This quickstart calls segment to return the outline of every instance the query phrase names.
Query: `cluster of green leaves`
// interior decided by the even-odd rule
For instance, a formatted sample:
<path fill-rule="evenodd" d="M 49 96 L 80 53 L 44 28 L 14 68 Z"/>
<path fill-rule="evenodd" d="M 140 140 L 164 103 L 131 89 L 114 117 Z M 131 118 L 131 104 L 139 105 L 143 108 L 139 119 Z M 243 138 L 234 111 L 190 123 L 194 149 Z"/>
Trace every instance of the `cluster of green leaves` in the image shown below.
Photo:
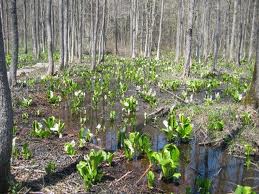
<path fill-rule="evenodd" d="M 70 142 L 65 143 L 64 148 L 64 150 L 66 153 L 67 154 L 71 157 L 75 155 L 76 153 L 76 148 L 75 150 L 76 144 L 74 140 L 73 140 Z"/>
<path fill-rule="evenodd" d="M 31 106 L 32 105 L 32 101 L 34 101 L 30 98 L 23 98 L 21 99 L 23 100 L 19 101 L 19 105 L 24 108 L 27 108 Z"/>
<path fill-rule="evenodd" d="M 221 111 L 216 111 L 214 112 L 210 112 L 208 116 L 208 129 L 212 130 L 221 131 L 223 130 L 225 124 L 224 123 L 222 116 Z"/>
<path fill-rule="evenodd" d="M 149 89 L 149 90 L 145 87 L 143 87 L 143 91 L 140 91 L 140 95 L 143 99 L 144 101 L 148 103 L 152 106 L 153 106 L 155 105 L 157 100 L 156 97 L 156 92 L 152 90 L 152 88 Z"/>
<path fill-rule="evenodd" d="M 51 173 L 55 172 L 56 168 L 56 164 L 55 161 L 49 161 L 45 167 L 45 171 L 47 174 L 51 174 Z"/>
<path fill-rule="evenodd" d="M 112 163 L 113 155 L 112 153 L 106 152 L 102 150 L 97 151 L 93 150 L 91 150 L 90 153 L 84 156 L 84 160 L 80 161 L 77 165 L 76 167 L 80 175 L 83 179 L 86 189 L 88 189 L 94 184 L 98 182 L 102 179 L 103 174 L 100 168 L 100 167 L 103 162 L 107 162 L 110 164 Z"/>
<path fill-rule="evenodd" d="M 163 123 L 164 124 L 166 128 L 163 128 L 162 130 L 165 134 L 169 142 L 175 140 L 175 138 L 179 138 L 181 141 L 185 142 L 190 140 L 192 133 L 192 127 L 191 123 L 190 118 L 186 117 L 182 114 L 179 114 L 178 119 L 178 121 L 176 117 L 176 113 L 175 112 L 171 112 L 169 115 L 168 120 L 164 120 Z"/>
<path fill-rule="evenodd" d="M 246 167 L 249 168 L 251 164 L 251 154 L 257 150 L 251 146 L 253 145 L 249 144 L 245 144 L 244 146 L 245 156 L 246 156 L 245 163 Z"/>
<path fill-rule="evenodd" d="M 186 83 L 187 89 L 187 91 L 195 92 L 198 92 L 205 88 L 206 84 L 205 86 L 205 81 L 200 79 L 196 79 L 192 80 L 188 80 Z"/>
<path fill-rule="evenodd" d="M 93 137 L 93 132 L 92 134 L 90 130 L 83 127 L 81 127 L 79 133 L 79 147 L 81 148 L 85 146 L 86 142 L 90 142 L 91 141 Z"/>
<path fill-rule="evenodd" d="M 50 117 L 46 119 L 43 119 L 44 126 L 39 122 L 35 120 L 32 127 L 33 129 L 31 133 L 33 136 L 41 138 L 45 138 L 49 137 L 52 133 L 56 134 L 60 137 L 58 138 L 62 138 L 62 135 L 64 127 L 64 123 L 59 119 L 57 119 L 53 116 Z"/>
<path fill-rule="evenodd" d="M 180 80 L 165 80 L 162 85 L 164 87 L 162 88 L 169 89 L 174 91 L 178 90 L 179 86 L 180 88 L 181 82 Z"/>
<path fill-rule="evenodd" d="M 178 180 L 181 175 L 178 171 L 179 164 L 180 152 L 177 147 L 177 146 L 172 144 L 168 144 L 164 146 L 164 148 L 159 152 L 152 152 L 151 156 L 151 160 L 157 165 L 161 167 L 162 173 L 163 178 L 164 178 L 167 180 Z"/>
<path fill-rule="evenodd" d="M 52 104 L 56 104 L 60 103 L 62 99 L 60 95 L 55 95 L 55 94 L 52 90 L 48 90 L 47 94 L 48 100 L 48 102 Z"/>
<path fill-rule="evenodd" d="M 241 120 L 243 125 L 248 125 L 252 124 L 252 117 L 250 113 L 249 112 L 245 112 L 241 114 Z"/>
<path fill-rule="evenodd" d="M 235 194 L 255 194 L 257 193 L 253 191 L 251 187 L 247 186 L 245 186 L 237 185 L 237 187 L 234 193 Z"/>
<path fill-rule="evenodd" d="M 210 179 L 198 177 L 197 179 L 196 177 L 195 184 L 196 188 L 197 186 L 197 191 L 201 194 L 210 194 L 211 187 L 212 185 L 212 181 Z"/>
<path fill-rule="evenodd" d="M 131 96 L 130 97 L 123 99 L 121 102 L 123 108 L 121 109 L 124 111 L 129 115 L 131 114 L 135 114 L 136 113 L 136 109 L 138 104 L 138 102 L 135 97 Z"/>
<path fill-rule="evenodd" d="M 124 151 L 126 158 L 130 160 L 133 159 L 134 156 L 137 156 L 143 153 L 149 154 L 149 153 L 151 150 L 151 144 L 150 139 L 147 135 L 143 134 L 141 134 L 138 132 L 131 132 L 133 133 L 129 133 L 129 137 L 128 138 L 124 140 Z"/>

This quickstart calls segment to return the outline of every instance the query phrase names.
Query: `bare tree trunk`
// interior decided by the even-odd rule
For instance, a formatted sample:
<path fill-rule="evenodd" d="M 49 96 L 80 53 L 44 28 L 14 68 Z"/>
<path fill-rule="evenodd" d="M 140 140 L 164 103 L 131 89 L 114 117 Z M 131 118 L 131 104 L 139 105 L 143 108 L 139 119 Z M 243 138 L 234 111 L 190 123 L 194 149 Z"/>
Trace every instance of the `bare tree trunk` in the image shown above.
<path fill-rule="evenodd" d="M 10 3 L 11 3 L 10 7 L 11 21 L 11 33 L 12 45 L 11 52 L 12 58 L 10 70 L 10 83 L 9 83 L 12 87 L 16 85 L 17 81 L 16 74 L 17 74 L 18 56 L 19 41 L 18 34 L 18 28 L 17 17 L 16 0 L 11 0 Z"/>
<path fill-rule="evenodd" d="M 255 40 L 254 42 L 256 31 L 255 33 L 256 29 L 255 24 L 256 18 L 256 14 L 258 10 L 257 9 L 257 2 L 258 4 L 257 0 L 254 0 L 254 4 L 253 15 L 252 24 L 250 25 L 252 25 L 250 37 L 249 50 L 249 55 L 248 57 L 250 61 L 252 58 L 254 46 L 254 44 Z"/>
<path fill-rule="evenodd" d="M 94 27 L 93 25 L 92 41 L 92 52 L 91 50 L 92 54 L 91 54 L 92 56 L 92 70 L 95 69 L 96 65 L 96 54 L 97 38 L 97 34 L 99 18 L 99 0 L 96 0 L 95 11 L 95 21 L 93 23 Z M 93 16 L 93 3 L 91 0 L 92 8 L 92 18 Z"/>
<path fill-rule="evenodd" d="M 27 7 L 26 0 L 24 0 L 23 3 L 23 9 L 24 7 L 23 12 L 24 10 L 23 15 L 24 13 L 23 17 L 24 15 L 24 51 L 26 55 L 28 51 L 27 40 Z"/>
<path fill-rule="evenodd" d="M 38 56 L 37 52 L 38 54 L 37 47 L 37 39 L 36 37 L 37 35 L 36 32 L 37 34 L 36 29 L 36 0 L 32 0 L 32 17 L 31 15 L 32 19 L 32 32 L 33 48 L 33 53 L 36 58 Z"/>
<path fill-rule="evenodd" d="M 6 66 L 4 46 L 2 30 L 2 22 L 0 19 L 0 92 L 1 90 L 0 97 L 0 132 L 0 193 L 4 193 L 2 194 L 8 193 L 9 184 L 10 176 L 10 164 L 12 145 L 12 140 L 13 118 L 13 114 L 12 105 L 11 94 L 8 82 Z"/>
<path fill-rule="evenodd" d="M 230 54 L 229 56 L 230 60 L 233 60 L 234 58 L 235 49 L 234 48 L 235 41 L 236 29 L 236 23 L 238 8 L 237 9 L 238 0 L 235 0 L 234 5 L 234 13 L 233 17 L 232 30 L 231 36 L 230 49 Z"/>
<path fill-rule="evenodd" d="M 145 5 L 146 9 L 146 25 L 145 36 L 146 34 L 145 39 L 145 46 L 144 53 L 144 57 L 147 57 L 148 56 L 148 52 L 149 38 L 149 29 L 150 31 L 149 26 L 149 22 L 150 14 L 148 12 L 148 0 L 146 2 L 146 7 Z"/>
<path fill-rule="evenodd" d="M 68 67 L 68 0 L 63 0 L 64 6 L 64 66 L 67 67 Z"/>
<path fill-rule="evenodd" d="M 256 40 L 256 59 L 254 67 L 253 79 L 252 80 L 251 87 L 245 99 L 246 103 L 253 105 L 257 110 L 259 107 L 259 22 L 257 22 Z"/>
<path fill-rule="evenodd" d="M 132 9 L 131 7 L 131 46 L 132 44 L 131 53 L 132 51 L 131 56 L 133 59 L 136 57 L 136 16 L 137 0 L 132 0 L 131 5 Z"/>
<path fill-rule="evenodd" d="M 60 69 L 63 69 L 64 67 L 64 14 L 63 16 L 64 9 L 63 4 L 63 0 L 59 0 L 59 27 L 60 49 Z"/>
<path fill-rule="evenodd" d="M 6 44 L 6 53 L 9 54 L 10 48 L 10 43 L 9 28 L 9 14 L 7 13 L 5 18 L 6 20 L 6 30 L 5 34 L 6 38 L 5 36 Z M 6 0 L 6 10 L 9 10 L 9 1 L 11 0 Z"/>
<path fill-rule="evenodd" d="M 189 77 L 190 73 L 191 58 L 192 48 L 192 38 L 193 24 L 194 6 L 195 0 L 189 0 L 189 12 L 188 21 L 187 30 L 186 45 L 185 62 L 185 64 L 183 76 L 185 77 Z"/>
<path fill-rule="evenodd" d="M 218 58 L 219 45 L 220 41 L 220 37 L 219 37 L 221 32 L 220 31 L 220 17 L 221 11 L 220 11 L 221 9 L 220 4 L 220 0 L 217 0 L 217 16 L 216 29 L 215 38 L 214 53 L 214 60 L 212 68 L 212 72 L 216 71 L 216 67 Z"/>
<path fill-rule="evenodd" d="M 203 23 L 204 22 L 203 26 L 204 36 L 204 47 L 203 54 L 205 63 L 207 63 L 207 60 L 209 52 L 208 53 L 209 47 L 209 23 L 210 23 L 209 21 L 209 17 L 208 17 L 210 10 L 209 0 L 205 0 L 204 3 L 205 8 L 204 8 L 205 10 L 203 14 L 204 14 L 204 19 Z"/>
<path fill-rule="evenodd" d="M 242 27 L 243 29 L 242 16 L 242 11 L 241 4 L 241 0 L 238 0 L 238 4 L 239 14 L 240 12 L 239 17 L 239 40 L 238 49 L 237 58 L 237 62 L 238 66 L 241 66 L 241 48 L 243 35 L 243 31 Z"/>
<path fill-rule="evenodd" d="M 176 43 L 176 53 L 175 62 L 177 62 L 178 63 L 180 55 L 181 55 L 181 39 L 182 35 L 183 21 L 183 0 L 179 0 L 178 3 L 178 15 L 177 26 Z"/>
<path fill-rule="evenodd" d="M 104 0 L 103 5 L 103 9 L 102 22 L 102 26 L 100 35 L 99 46 L 99 52 L 98 63 L 103 62 L 104 60 L 104 55 L 105 39 L 105 33 L 106 21 L 105 19 L 107 2 L 108 1 Z"/>
<path fill-rule="evenodd" d="M 162 28 L 163 19 L 164 5 L 164 0 L 161 0 L 161 13 L 160 17 L 159 32 L 158 42 L 157 51 L 157 58 L 159 61 L 160 57 L 160 46 L 161 42 Z"/>
<path fill-rule="evenodd" d="M 148 52 L 147 56 L 150 57 L 151 57 L 153 44 L 153 33 L 155 22 L 155 18 L 156 4 L 156 0 L 153 0 L 152 12 L 151 17 L 151 24 L 150 28 L 151 28 L 149 31 L 149 41 Z"/>
<path fill-rule="evenodd" d="M 53 42 L 52 37 L 51 20 L 51 12 L 52 4 L 52 0 L 47 0 L 46 3 L 47 3 L 46 18 L 47 35 L 48 37 L 48 62 L 49 60 L 48 73 L 49 75 L 53 75 L 54 73 L 54 69 L 53 52 Z"/>
<path fill-rule="evenodd" d="M 118 52 L 118 23 L 117 18 L 118 16 L 118 12 L 117 7 L 118 5 L 117 1 L 119 0 L 114 0 L 114 4 L 115 8 L 114 8 L 115 10 L 114 11 L 115 25 L 115 53 L 117 56 Z"/>

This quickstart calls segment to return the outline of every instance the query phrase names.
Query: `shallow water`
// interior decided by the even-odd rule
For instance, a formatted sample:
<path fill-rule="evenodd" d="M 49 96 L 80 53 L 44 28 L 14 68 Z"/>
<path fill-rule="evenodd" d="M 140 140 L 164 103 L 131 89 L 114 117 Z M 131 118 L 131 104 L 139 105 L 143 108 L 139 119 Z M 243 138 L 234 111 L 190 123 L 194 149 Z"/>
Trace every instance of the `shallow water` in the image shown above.
<path fill-rule="evenodd" d="M 178 184 L 172 183 L 167 183 L 163 181 L 156 181 L 159 188 L 167 193 L 173 192 L 176 193 L 185 193 L 186 187 L 190 187 L 193 193 L 199 193 L 195 185 L 195 181 L 197 177 L 206 178 L 210 179 L 212 182 L 211 193 L 230 193 L 234 191 L 237 185 L 244 185 L 253 187 L 255 191 L 259 193 L 259 170 L 252 167 L 248 170 L 244 165 L 244 160 L 239 158 L 228 155 L 225 150 L 196 145 L 195 140 L 188 144 L 179 144 L 178 147 L 181 153 L 179 170 L 181 173 L 181 177 Z M 120 120 L 112 124 L 106 119 L 109 117 L 92 111 L 89 105 L 86 111 L 87 112 L 88 128 L 93 129 L 100 123 L 102 124 L 102 128 L 96 135 L 93 142 L 109 151 L 116 151 L 118 148 L 118 141 L 117 137 L 118 131 L 122 128 Z M 152 138 L 153 150 L 157 151 L 162 149 L 164 145 L 168 143 L 163 133 L 160 132 L 159 127 L 158 128 L 151 125 L 146 125 L 141 129 L 137 128 L 137 130 L 141 131 L 147 134 Z M 74 129 L 79 129 L 79 116 L 71 116 L 69 109 L 66 105 L 61 108 L 61 117 L 64 121 L 67 128 Z M 144 158 L 126 163 L 128 170 L 138 170 L 143 172 L 147 169 L 149 162 Z M 97 120 L 94 118 L 100 118 Z"/>

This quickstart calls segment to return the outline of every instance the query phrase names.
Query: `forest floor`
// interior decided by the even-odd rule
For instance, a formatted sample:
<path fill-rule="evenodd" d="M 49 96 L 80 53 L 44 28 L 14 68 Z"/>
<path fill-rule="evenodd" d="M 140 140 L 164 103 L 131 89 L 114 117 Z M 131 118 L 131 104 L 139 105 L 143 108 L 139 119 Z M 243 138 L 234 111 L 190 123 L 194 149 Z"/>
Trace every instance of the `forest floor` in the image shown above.
<path fill-rule="evenodd" d="M 33 156 L 29 159 L 25 159 L 20 153 L 12 159 L 12 174 L 17 182 L 13 184 L 13 192 L 24 193 L 86 193 L 83 181 L 75 167 L 91 149 L 101 149 L 113 151 L 115 155 L 111 166 L 103 164 L 102 168 L 104 175 L 100 183 L 96 183 L 87 193 L 183 193 L 189 188 L 196 191 L 195 178 L 199 176 L 212 179 L 213 184 L 212 193 L 221 193 L 232 192 L 237 184 L 244 184 L 252 187 L 259 193 L 259 181 L 255 179 L 259 174 L 259 114 L 251 108 L 238 101 L 233 100 L 234 94 L 224 95 L 226 88 L 237 90 L 236 77 L 233 82 L 228 80 L 226 85 L 208 81 L 212 85 L 218 85 L 214 88 L 208 89 L 208 85 L 202 88 L 195 81 L 182 79 L 177 74 L 167 73 L 172 70 L 166 67 L 158 72 L 158 81 L 138 80 L 128 84 L 127 89 L 123 95 L 115 95 L 112 101 L 105 102 L 105 95 L 101 95 L 97 108 L 92 108 L 93 93 L 88 90 L 91 85 L 87 80 L 92 80 L 91 75 L 85 66 L 72 67 L 69 71 L 57 76 L 53 79 L 42 75 L 45 70 L 38 65 L 27 70 L 21 70 L 19 75 L 20 83 L 13 91 L 15 125 L 17 126 L 16 143 L 17 150 L 22 150 L 23 145 L 27 143 Z M 170 108 L 174 107 L 177 115 L 182 113 L 191 118 L 193 129 L 193 138 L 189 144 L 178 144 L 181 152 L 181 158 L 180 170 L 182 175 L 178 182 L 168 182 L 158 178 L 153 189 L 148 189 L 145 174 L 150 165 L 145 156 L 132 161 L 126 159 L 122 150 L 118 149 L 117 133 L 123 126 L 123 115 L 120 101 L 124 96 L 137 96 L 138 104 L 136 115 L 136 129 L 150 135 L 155 150 L 160 150 L 167 141 L 165 137 L 160 130 L 163 126 L 163 122 L 166 118 Z M 68 97 L 64 97 L 59 104 L 54 105 L 49 102 L 47 93 L 50 87 L 56 91 L 56 95 L 61 94 L 61 90 L 67 87 L 61 80 L 64 76 L 75 81 L 86 94 L 83 103 L 84 113 L 71 113 L 71 104 L 72 100 Z M 66 124 L 62 139 L 54 135 L 48 138 L 37 138 L 31 135 L 32 123 L 36 120 L 40 122 L 51 115 L 62 120 Z M 84 126 L 94 131 L 95 138 L 85 146 L 76 150 L 75 156 L 71 157 L 64 153 L 64 144 L 78 138 L 82 115 L 86 120 Z M 143 82 L 156 93 L 156 104 L 152 105 L 138 95 L 140 89 L 136 83 Z M 245 147 L 248 143 L 254 149 L 251 154 L 252 166 L 249 170 L 244 167 L 246 160 L 246 151 Z M 181 81 L 177 89 L 163 87 L 158 83 L 167 83 L 168 80 Z M 45 168 L 50 161 L 54 161 L 56 165 L 55 171 L 49 174 L 46 173 Z M 23 107 L 19 104 L 23 98 L 29 98 L 33 100 L 29 107 Z M 116 110 L 116 121 L 112 124 L 109 120 L 111 110 Z M 109 76 L 111 89 L 113 85 L 121 80 L 113 80 Z M 110 70 L 100 70 L 100 74 L 104 77 L 109 74 L 101 72 Z M 159 169 L 154 169 L 156 176 L 160 178 Z M 98 124 L 102 126 L 103 130 L 97 132 Z M 241 80 L 238 84 L 250 81 L 246 76 L 245 81 Z M 225 79 L 217 75 L 213 80 Z M 191 88 L 186 95 L 184 93 L 187 87 Z M 192 80 L 201 80 L 206 78 L 197 77 Z M 146 123 L 145 115 L 151 118 Z M 217 93 L 222 94 L 220 99 L 217 98 Z M 123 70 L 115 68 L 115 73 Z M 207 96 L 210 89 L 211 96 Z M 191 82 L 195 84 L 183 84 Z M 221 128 L 214 125 L 221 125 Z"/>

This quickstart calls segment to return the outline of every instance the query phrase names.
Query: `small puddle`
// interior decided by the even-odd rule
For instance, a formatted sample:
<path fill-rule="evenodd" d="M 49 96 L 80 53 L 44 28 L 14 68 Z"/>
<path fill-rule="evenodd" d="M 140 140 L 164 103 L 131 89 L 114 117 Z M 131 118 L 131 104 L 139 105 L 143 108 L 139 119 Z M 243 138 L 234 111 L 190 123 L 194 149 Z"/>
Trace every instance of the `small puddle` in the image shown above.
<path fill-rule="evenodd" d="M 158 187 L 167 193 L 173 192 L 176 193 L 185 193 L 187 187 L 190 187 L 194 193 L 198 193 L 198 192 L 195 186 L 195 181 L 197 177 L 206 178 L 210 179 L 212 183 L 211 193 L 229 193 L 233 192 L 237 185 L 246 185 L 254 188 L 255 192 L 259 192 L 259 170 L 252 167 L 248 170 L 244 165 L 244 161 L 245 160 L 228 155 L 225 151 L 204 146 L 200 146 L 195 143 L 195 140 L 190 143 L 177 145 L 181 153 L 179 170 L 181 173 L 181 177 L 177 186 L 175 183 L 167 183 L 163 181 L 158 181 Z M 112 124 L 108 120 L 109 111 L 107 110 L 100 109 L 101 113 L 106 112 L 106 116 L 98 113 L 92 110 L 91 106 L 87 106 L 85 110 L 87 114 L 87 121 L 89 129 L 94 129 L 100 123 L 105 129 L 98 132 L 94 141 L 94 143 L 110 151 L 116 151 L 118 148 L 117 132 L 122 128 L 119 121 Z M 78 130 L 80 126 L 80 116 L 72 116 L 70 112 L 67 103 L 61 107 L 60 115 L 68 129 L 70 129 L 69 133 L 78 134 Z M 164 145 L 168 143 L 163 133 L 161 133 L 159 129 L 151 125 L 147 125 L 141 130 L 152 138 L 153 150 L 157 151 L 162 149 Z M 143 172 L 147 169 L 149 162 L 144 158 L 132 161 L 126 163 L 128 170 L 138 170 Z M 119 113 L 119 108 L 117 106 L 118 111 Z"/>

